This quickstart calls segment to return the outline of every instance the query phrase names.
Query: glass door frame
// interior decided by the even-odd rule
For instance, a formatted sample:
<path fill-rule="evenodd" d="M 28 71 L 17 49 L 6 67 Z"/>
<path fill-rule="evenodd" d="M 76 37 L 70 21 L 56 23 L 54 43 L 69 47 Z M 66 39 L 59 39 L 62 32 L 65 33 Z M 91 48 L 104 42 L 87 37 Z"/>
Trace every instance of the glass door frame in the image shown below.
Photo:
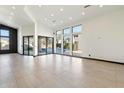
<path fill-rule="evenodd" d="M 46 42 L 47 40 L 46 45 L 47 43 L 46 48 L 47 46 L 46 51 L 47 51 L 46 54 L 52 54 L 54 53 L 54 38 L 52 37 L 46 37 Z M 47 48 L 48 50 L 48 40 L 49 38 L 52 39 L 52 52 L 50 53 L 48 53 Z"/>
<path fill-rule="evenodd" d="M 76 27 L 81 26 L 81 30 L 82 32 L 82 24 L 80 24 L 78 25 L 72 26 L 72 56 L 77 57 L 81 57 L 79 55 L 75 55 L 73 49 L 73 40 L 74 42 L 73 36 L 76 34 L 73 32 L 73 28 Z M 79 31 L 77 35 L 80 36 L 81 35 L 81 31 L 80 33 Z"/>
<path fill-rule="evenodd" d="M 47 39 L 45 36 L 38 36 L 38 55 L 46 55 L 47 54 Z M 45 52 L 46 52 L 45 54 L 40 54 L 39 51 L 40 46 L 39 45 L 40 42 L 39 41 L 40 38 L 45 38 L 46 42 L 45 40 L 46 44 L 46 48 L 45 46 L 46 50 Z"/>
<path fill-rule="evenodd" d="M 52 37 L 42 36 L 38 36 L 38 55 L 45 55 L 50 54 L 54 54 L 54 38 Z M 44 54 L 39 54 L 39 47 L 40 49 L 39 44 L 39 38 L 46 38 L 46 53 Z M 47 53 L 47 48 L 48 44 L 47 40 L 48 42 L 48 38 L 52 38 L 52 53 Z"/>
<path fill-rule="evenodd" d="M 33 35 L 29 36 L 23 36 L 23 55 L 33 56 L 34 55 L 30 55 L 30 51 L 29 48 L 28 49 L 28 54 L 24 54 L 24 39 L 25 37 L 28 38 L 28 47 L 29 47 L 30 37 L 31 38 L 33 38 Z"/>
<path fill-rule="evenodd" d="M 55 40 L 56 38 L 55 43 L 55 51 L 56 49 L 55 53 L 58 54 L 63 54 L 63 30 L 58 30 L 57 32 L 56 30 L 55 37 L 56 37 Z M 61 33 L 60 37 L 61 43 L 61 48 L 59 49 L 61 49 L 59 53 L 57 49 L 58 48 L 57 45 L 58 44 L 60 43 L 57 43 L 58 37 L 57 39 L 58 35 L 57 37 L 58 34 L 56 33 L 60 31 Z"/>
<path fill-rule="evenodd" d="M 69 27 L 62 29 L 63 39 L 62 38 L 63 46 L 62 44 L 63 48 L 63 52 L 60 54 L 67 55 L 72 55 L 72 27 Z M 68 35 L 70 39 L 69 47 L 70 49 L 69 48 L 69 53 L 68 54 L 64 53 L 64 36 L 65 38 L 64 34 L 64 30 L 66 29 L 70 29 L 70 33 L 71 31 L 70 35 Z"/>

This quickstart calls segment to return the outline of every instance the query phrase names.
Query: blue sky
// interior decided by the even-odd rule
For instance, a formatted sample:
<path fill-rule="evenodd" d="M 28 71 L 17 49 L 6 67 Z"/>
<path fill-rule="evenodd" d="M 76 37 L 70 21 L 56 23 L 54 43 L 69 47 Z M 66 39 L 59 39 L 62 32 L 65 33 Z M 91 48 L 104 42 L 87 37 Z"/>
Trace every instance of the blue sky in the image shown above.
<path fill-rule="evenodd" d="M 0 30 L 0 35 L 3 36 L 9 36 L 9 31 L 7 30 Z"/>

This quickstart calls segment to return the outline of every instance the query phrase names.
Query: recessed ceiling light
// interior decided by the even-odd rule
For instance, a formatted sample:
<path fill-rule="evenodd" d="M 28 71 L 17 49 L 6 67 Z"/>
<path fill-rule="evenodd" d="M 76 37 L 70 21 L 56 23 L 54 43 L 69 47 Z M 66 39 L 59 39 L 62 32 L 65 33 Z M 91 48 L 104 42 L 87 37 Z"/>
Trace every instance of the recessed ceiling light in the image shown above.
<path fill-rule="evenodd" d="M 12 6 L 12 9 L 15 10 L 16 9 L 15 6 Z"/>
<path fill-rule="evenodd" d="M 15 14 L 12 12 L 9 14 L 12 16 Z"/>
<path fill-rule="evenodd" d="M 63 23 L 63 20 L 61 20 L 60 23 Z"/>
<path fill-rule="evenodd" d="M 61 8 L 60 11 L 63 11 L 65 9 Z"/>
<path fill-rule="evenodd" d="M 82 15 L 85 15 L 85 12 L 82 12 Z"/>
<path fill-rule="evenodd" d="M 52 18 L 54 15 L 55 14 L 51 14 Z"/>
<path fill-rule="evenodd" d="M 72 17 L 69 17 L 69 20 L 72 20 Z"/>
<path fill-rule="evenodd" d="M 53 24 L 53 26 L 56 26 L 56 24 Z"/>
<path fill-rule="evenodd" d="M 13 18 L 10 16 L 9 19 L 10 20 Z"/>
<path fill-rule="evenodd" d="M 103 7 L 103 5 L 99 5 L 99 7 Z"/>
<path fill-rule="evenodd" d="M 42 5 L 38 5 L 38 7 L 42 7 Z"/>
<path fill-rule="evenodd" d="M 47 21 L 47 18 L 43 19 L 46 21 Z"/>

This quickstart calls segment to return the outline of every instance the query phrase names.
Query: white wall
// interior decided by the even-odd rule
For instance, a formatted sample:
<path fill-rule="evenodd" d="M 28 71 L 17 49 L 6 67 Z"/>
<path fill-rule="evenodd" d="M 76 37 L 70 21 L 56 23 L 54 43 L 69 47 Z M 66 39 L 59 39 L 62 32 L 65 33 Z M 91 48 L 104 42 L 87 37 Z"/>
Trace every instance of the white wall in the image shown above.
<path fill-rule="evenodd" d="M 102 16 L 97 17 L 89 20 L 85 22 L 82 22 L 82 30 L 83 28 L 82 34 L 82 39 L 81 37 L 82 46 L 81 44 L 82 50 L 82 56 L 85 57 L 89 57 L 89 54 L 91 54 L 91 57 L 94 58 L 103 59 L 113 61 L 123 62 L 124 64 L 124 10 L 119 10 L 121 11 L 112 12 L 111 14 L 111 12 Z"/>
<path fill-rule="evenodd" d="M 22 41 L 24 35 L 25 36 L 34 35 L 34 25 L 32 24 L 33 25 L 20 26 L 18 30 L 18 53 L 23 54 L 23 39 Z"/>
<path fill-rule="evenodd" d="M 36 50 L 37 46 L 37 35 L 44 36 L 53 37 L 53 30 L 47 27 L 46 27 L 43 25 L 39 23 L 35 23 L 35 24 L 23 26 L 20 27 L 18 31 L 18 51 L 21 55 L 23 52 L 23 40 L 22 42 L 23 36 L 27 36 L 32 35 L 34 36 L 35 35 L 34 41 L 35 41 L 34 45 L 35 44 L 34 46 L 34 48 L 35 46 L 34 51 L 35 49 L 34 54 L 37 55 L 37 48 Z"/>
<path fill-rule="evenodd" d="M 22 36 L 24 36 L 33 35 L 34 33 L 35 27 L 33 23 L 32 25 L 28 25 L 20 27 L 23 29 L 21 29 L 22 31 Z"/>
<path fill-rule="evenodd" d="M 19 27 L 18 32 L 18 53 L 22 54 L 22 31 L 21 27 Z"/>
<path fill-rule="evenodd" d="M 35 44 L 34 42 L 34 56 L 38 55 L 38 36 L 42 36 L 53 37 L 53 30 L 47 27 L 40 23 L 35 22 L 37 23 L 35 23 L 35 27 L 34 38 L 35 36 L 34 40 Z"/>
<path fill-rule="evenodd" d="M 81 56 L 84 57 L 86 57 L 100 59 L 106 60 L 119 62 L 124 63 L 124 10 L 120 10 L 116 11 L 113 11 L 100 16 L 93 17 L 84 21 L 70 25 L 70 26 L 79 25 L 77 24 L 82 24 L 82 29 L 81 36 L 79 42 L 80 42 L 79 47 L 80 49 L 81 47 L 82 52 Z M 66 25 L 65 29 L 67 27 Z M 88 55 L 90 54 L 91 56 Z"/>
<path fill-rule="evenodd" d="M 53 30 L 52 29 L 45 26 L 39 23 L 37 25 L 37 34 L 41 36 L 44 36 L 53 37 Z"/>

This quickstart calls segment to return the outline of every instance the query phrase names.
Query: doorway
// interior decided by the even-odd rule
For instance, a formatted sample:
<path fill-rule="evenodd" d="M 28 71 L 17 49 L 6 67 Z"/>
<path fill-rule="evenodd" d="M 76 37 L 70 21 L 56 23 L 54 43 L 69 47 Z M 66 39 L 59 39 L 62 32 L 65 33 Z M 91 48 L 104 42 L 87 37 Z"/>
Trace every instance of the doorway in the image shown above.
<path fill-rule="evenodd" d="M 38 55 L 50 54 L 54 53 L 54 39 L 51 37 L 38 36 Z"/>
<path fill-rule="evenodd" d="M 23 36 L 23 55 L 28 55 L 33 56 L 33 36 Z"/>

